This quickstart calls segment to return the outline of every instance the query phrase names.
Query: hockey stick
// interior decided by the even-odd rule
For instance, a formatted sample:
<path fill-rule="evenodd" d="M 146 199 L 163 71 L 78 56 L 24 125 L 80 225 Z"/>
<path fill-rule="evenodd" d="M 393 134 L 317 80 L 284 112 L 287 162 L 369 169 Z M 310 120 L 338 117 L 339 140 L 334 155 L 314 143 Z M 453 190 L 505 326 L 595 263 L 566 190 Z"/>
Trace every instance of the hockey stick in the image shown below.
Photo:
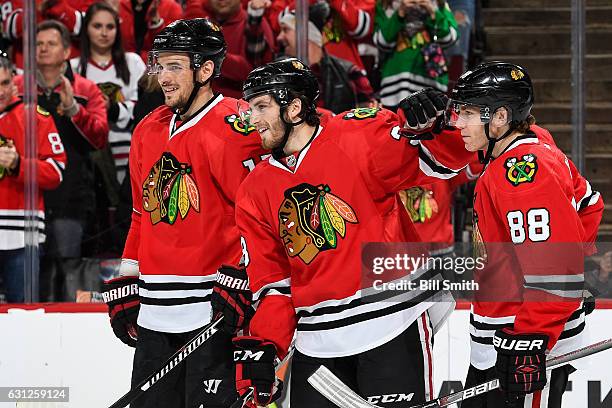
<path fill-rule="evenodd" d="M 308 382 L 318 391 L 330 401 L 341 408 L 381 408 L 368 402 L 352 390 L 324 366 L 321 366 L 309 377 Z M 408 408 L 441 408 L 490 391 L 499 388 L 499 380 L 495 379 L 467 389 L 430 401 L 416 405 L 411 406 Z M 547 359 L 547 370 L 559 365 L 612 348 L 612 339 L 608 339 L 565 354 Z"/>
<path fill-rule="evenodd" d="M 219 330 L 218 325 L 223 320 L 222 316 L 204 327 L 190 340 L 176 352 L 156 371 L 124 395 L 108 408 L 123 408 L 134 400 L 165 376 L 169 372 L 181 363 L 201 345 Z"/>

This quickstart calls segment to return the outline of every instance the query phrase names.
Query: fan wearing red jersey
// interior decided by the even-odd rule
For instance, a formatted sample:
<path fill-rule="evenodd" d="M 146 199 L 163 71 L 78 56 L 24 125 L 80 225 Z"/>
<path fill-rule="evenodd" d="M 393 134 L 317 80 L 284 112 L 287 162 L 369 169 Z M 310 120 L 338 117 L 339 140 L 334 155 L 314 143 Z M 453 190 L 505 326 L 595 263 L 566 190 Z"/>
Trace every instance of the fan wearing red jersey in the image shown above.
<path fill-rule="evenodd" d="M 266 406 L 279 395 L 273 367 L 274 357 L 284 358 L 295 332 L 295 349 L 291 371 L 291 407 L 331 407 L 329 403 L 307 383 L 307 377 L 322 363 L 352 385 L 361 395 L 386 407 L 399 407 L 407 401 L 422 402 L 432 397 L 432 335 L 443 316 L 432 311 L 452 308 L 453 302 L 433 302 L 434 297 L 446 295 L 432 290 L 402 292 L 395 298 L 382 300 L 391 293 L 369 291 L 362 279 L 361 246 L 368 242 L 414 242 L 420 240 L 397 197 L 397 192 L 417 184 L 451 178 L 474 156 L 463 149 L 459 135 L 443 132 L 433 139 L 422 141 L 411 133 L 427 130 L 425 125 L 443 113 L 445 102 L 442 93 L 428 91 L 412 96 L 399 116 L 390 111 L 371 108 L 355 109 L 321 123 L 315 106 L 319 91 L 317 80 L 309 68 L 296 58 L 287 58 L 253 70 L 244 85 L 244 98 L 250 105 L 249 123 L 259 131 L 264 147 L 273 153 L 253 170 L 239 188 L 236 200 L 236 222 L 243 239 L 243 257 L 256 310 L 248 328 L 249 336 L 234 338 L 237 390 L 242 394 L 254 388 L 254 404 Z M 222 302 L 237 296 L 223 296 L 213 308 L 229 312 Z M 428 277 L 428 271 L 422 270 L 414 272 L 415 279 Z M 402 137 L 405 120 L 412 138 Z M 243 306 L 237 303 L 236 318 L 241 319 Z M 383 395 L 402 396 L 392 401 Z"/>
<path fill-rule="evenodd" d="M 25 299 L 24 266 L 26 256 L 25 251 L 26 206 L 25 193 L 25 172 L 31 159 L 26 159 L 26 133 L 25 112 L 22 101 L 15 96 L 13 77 L 14 67 L 5 51 L 0 51 L 0 276 L 3 280 L 9 303 L 23 303 Z M 48 112 L 38 106 L 36 115 L 37 143 L 37 157 L 34 162 L 39 192 L 35 212 L 38 244 L 45 242 L 45 217 L 42 191 L 55 189 L 62 182 L 66 161 L 66 154 L 53 120 Z"/>
<path fill-rule="evenodd" d="M 240 254 L 240 237 L 234 221 L 234 206 L 237 188 L 263 151 L 253 127 L 245 126 L 239 117 L 237 100 L 213 93 L 210 82 L 219 75 L 226 49 L 225 40 L 219 27 L 205 18 L 172 22 L 156 37 L 149 55 L 149 72 L 157 76 L 165 97 L 165 104 L 145 117 L 134 130 L 129 162 L 134 208 L 120 271 L 121 277 L 109 282 L 103 295 L 108 304 L 113 330 L 122 341 L 135 347 L 132 383 L 137 384 L 152 373 L 211 320 L 210 300 L 218 265 L 224 263 L 238 263 Z M 226 407 L 236 400 L 231 334 L 219 332 L 195 351 L 193 356 L 164 377 L 162 381 L 131 403 L 131 407 Z"/>
<path fill-rule="evenodd" d="M 485 268 L 474 273 L 480 289 L 473 303 L 471 320 L 471 362 L 466 381 L 466 388 L 495 377 L 500 378 L 500 389 L 465 401 L 463 407 L 503 407 L 560 408 L 569 375 L 575 369 L 568 364 L 546 373 L 546 354 L 562 354 L 581 347 L 586 330 L 585 311 L 583 307 L 584 286 L 583 255 L 592 253 L 592 244 L 603 210 L 603 202 L 563 153 L 557 148 L 546 130 L 536 126 L 530 113 L 533 103 L 533 88 L 527 72 L 520 66 L 502 62 L 489 62 L 462 75 L 452 93 L 447 112 L 447 123 L 460 131 L 466 150 L 479 153 L 485 168 L 476 185 L 474 196 L 474 244 L 476 253 L 486 261 Z"/>

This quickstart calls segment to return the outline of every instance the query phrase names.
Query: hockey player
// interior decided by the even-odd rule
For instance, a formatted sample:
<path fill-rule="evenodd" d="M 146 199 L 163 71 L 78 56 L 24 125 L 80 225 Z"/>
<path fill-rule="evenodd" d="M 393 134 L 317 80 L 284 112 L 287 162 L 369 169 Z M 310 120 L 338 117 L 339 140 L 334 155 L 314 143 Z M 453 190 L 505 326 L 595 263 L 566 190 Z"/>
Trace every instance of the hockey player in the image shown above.
<path fill-rule="evenodd" d="M 131 226 L 124 251 L 120 278 L 108 282 L 104 298 L 108 302 L 113 332 L 126 344 L 136 347 L 131 383 L 136 384 L 160 367 L 162 363 L 209 321 L 211 316 L 210 296 L 218 264 L 239 261 L 240 241 L 234 218 L 235 194 L 252 161 L 261 158 L 260 141 L 253 128 L 244 127 L 237 116 L 237 100 L 212 93 L 211 82 L 219 73 L 226 49 L 224 38 L 218 26 L 205 19 L 177 20 L 164 29 L 155 39 L 149 58 L 149 71 L 157 75 L 165 97 L 165 105 L 153 111 L 135 128 L 130 156 L 130 170 L 134 207 Z M 131 407 L 226 407 L 236 399 L 230 334 L 217 333 L 191 357 L 133 403 Z"/>
<path fill-rule="evenodd" d="M 451 177 L 470 160 L 457 135 L 440 134 L 436 139 L 424 142 L 410 141 L 400 135 L 404 115 L 414 127 L 426 129 L 444 104 L 443 94 L 430 90 L 417 94 L 405 101 L 400 116 L 384 109 L 356 109 L 337 116 L 321 125 L 314 106 L 319 93 L 317 82 L 311 71 L 294 57 L 269 64 L 252 71 L 244 85 L 244 97 L 250 104 L 250 122 L 260 133 L 264 148 L 272 150 L 272 156 L 258 165 L 239 188 L 236 204 L 236 221 L 243 240 L 243 254 L 254 301 L 259 303 L 249 326 L 250 336 L 234 338 L 238 392 L 242 394 L 254 386 L 254 404 L 266 406 L 278 396 L 274 382 L 274 359 L 286 355 L 295 330 L 296 339 L 291 371 L 291 407 L 296 408 L 333 406 L 307 383 L 307 378 L 321 363 L 327 366 L 363 396 L 386 407 L 400 407 L 408 401 L 415 403 L 432 398 L 432 334 L 440 319 L 433 311 L 435 306 L 448 309 L 452 302 L 434 304 L 435 291 L 407 291 L 392 299 L 384 299 L 386 293 L 367 294 L 362 279 L 361 245 L 367 242 L 414 242 L 419 240 L 396 192 L 413 185 Z M 232 299 L 225 304 L 226 320 L 238 321 L 245 316 L 245 299 L 227 294 L 216 299 Z M 237 269 L 226 266 L 219 272 L 239 276 Z"/>
<path fill-rule="evenodd" d="M 2 51 L 0 55 L 0 260 L 0 275 L 3 279 L 7 293 L 7 300 L 11 303 L 24 303 L 25 288 L 24 283 L 25 241 L 24 233 L 26 212 L 24 194 L 24 174 L 27 164 L 24 156 L 26 148 L 25 133 L 26 126 L 24 120 L 25 114 L 22 101 L 14 95 L 13 66 L 6 53 Z M 38 188 L 42 190 L 50 190 L 56 188 L 62 180 L 66 162 L 66 156 L 63 144 L 58 134 L 53 120 L 48 112 L 39 107 L 36 115 L 38 139 L 38 157 L 36 165 Z M 45 242 L 44 225 L 44 208 L 42 194 L 39 193 L 36 211 L 39 243 Z"/>
<path fill-rule="evenodd" d="M 486 267 L 474 275 L 481 288 L 473 304 L 471 319 L 471 362 L 466 381 L 466 388 L 499 377 L 501 389 L 463 402 L 463 407 L 561 407 L 561 400 L 570 373 L 575 370 L 568 364 L 546 374 L 546 354 L 562 354 L 581 347 L 585 330 L 585 312 L 583 308 L 583 256 L 591 250 L 588 244 L 595 236 L 603 208 L 599 193 L 595 192 L 562 152 L 555 147 L 547 131 L 534 125 L 534 118 L 530 114 L 533 103 L 533 89 L 528 73 L 521 67 L 510 63 L 490 62 L 462 75 L 452 93 L 448 112 L 449 124 L 459 129 L 468 151 L 478 151 L 486 167 L 475 188 L 473 222 L 474 244 L 478 254 L 486 260 Z"/>

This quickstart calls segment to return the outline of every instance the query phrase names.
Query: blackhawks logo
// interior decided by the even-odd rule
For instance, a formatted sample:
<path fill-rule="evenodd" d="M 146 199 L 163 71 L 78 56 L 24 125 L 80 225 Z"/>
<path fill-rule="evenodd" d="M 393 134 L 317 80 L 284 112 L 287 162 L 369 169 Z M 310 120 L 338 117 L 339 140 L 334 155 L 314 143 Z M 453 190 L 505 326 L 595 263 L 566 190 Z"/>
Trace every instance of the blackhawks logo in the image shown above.
<path fill-rule="evenodd" d="M 242 120 L 237 114 L 232 114 L 225 117 L 225 122 L 229 124 L 232 130 L 239 133 L 243 135 L 247 135 L 254 131 L 256 128 L 247 122 Z"/>
<path fill-rule="evenodd" d="M 531 154 L 526 154 L 520 160 L 517 158 L 510 158 L 506 160 L 505 165 L 507 169 L 506 177 L 510 183 L 514 186 L 527 182 L 533 182 L 537 171 L 536 155 Z"/>
<path fill-rule="evenodd" d="M 421 223 L 425 222 L 433 216 L 433 214 L 438 212 L 438 205 L 433 196 L 433 191 L 420 187 L 414 187 L 407 190 L 400 192 L 400 197 L 413 222 L 417 223 Z"/>
<path fill-rule="evenodd" d="M 115 83 L 111 82 L 106 82 L 97 84 L 102 93 L 112 102 L 120 103 L 125 102 L 125 98 L 121 91 L 121 86 Z"/>
<path fill-rule="evenodd" d="M 153 166 L 143 184 L 143 194 L 142 201 L 144 210 L 150 213 L 152 225 L 162 222 L 172 225 L 180 215 L 181 220 L 186 217 L 191 207 L 198 213 L 200 209 L 199 194 L 197 186 L 191 175 L 191 167 L 186 163 L 180 163 L 170 152 L 165 152 Z"/>
<path fill-rule="evenodd" d="M 346 113 L 343 117 L 344 120 L 349 120 L 353 119 L 357 120 L 361 120 L 375 117 L 380 109 L 378 108 L 356 108 Z"/>
<path fill-rule="evenodd" d="M 286 190 L 278 213 L 279 221 L 279 233 L 287 252 L 290 257 L 298 256 L 304 263 L 308 264 L 316 257 L 319 252 L 337 248 L 339 234 L 343 239 L 346 233 L 346 222 L 354 224 L 358 223 L 357 217 L 353 209 L 344 201 L 332 193 L 328 185 L 321 184 L 317 186 L 305 183 Z"/>

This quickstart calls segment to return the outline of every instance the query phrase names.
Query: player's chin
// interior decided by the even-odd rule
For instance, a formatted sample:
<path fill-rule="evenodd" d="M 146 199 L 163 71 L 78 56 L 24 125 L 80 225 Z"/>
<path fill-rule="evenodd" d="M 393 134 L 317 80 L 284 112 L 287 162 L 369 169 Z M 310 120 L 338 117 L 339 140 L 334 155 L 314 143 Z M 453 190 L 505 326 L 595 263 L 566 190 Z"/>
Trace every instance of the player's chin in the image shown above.
<path fill-rule="evenodd" d="M 276 139 L 266 136 L 262 136 L 262 147 L 266 150 L 272 150 L 278 147 L 280 147 L 281 141 L 281 139 Z"/>

